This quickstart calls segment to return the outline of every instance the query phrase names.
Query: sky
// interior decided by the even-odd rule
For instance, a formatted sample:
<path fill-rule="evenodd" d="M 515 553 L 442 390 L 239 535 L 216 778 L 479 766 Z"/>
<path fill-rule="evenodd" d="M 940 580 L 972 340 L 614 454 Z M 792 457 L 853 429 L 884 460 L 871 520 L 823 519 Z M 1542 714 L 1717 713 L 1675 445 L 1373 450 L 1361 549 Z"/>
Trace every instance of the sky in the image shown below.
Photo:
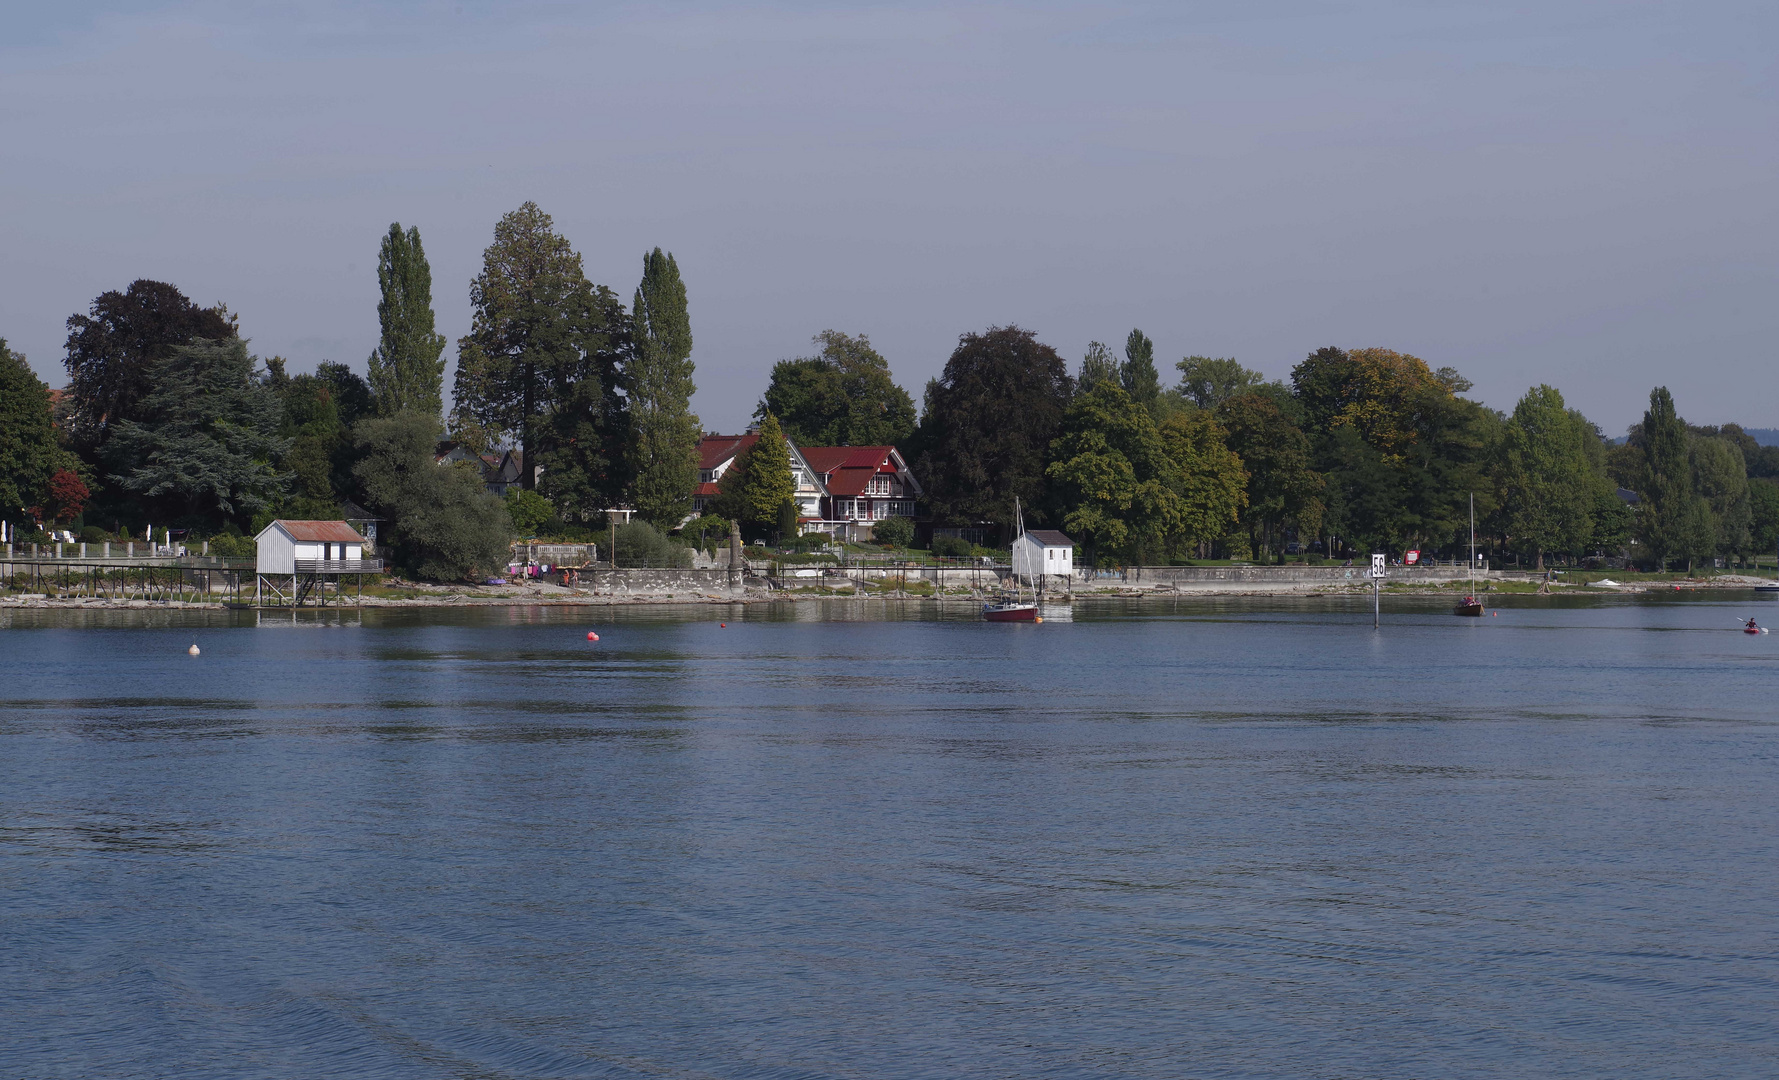
<path fill-rule="evenodd" d="M 226 303 L 259 356 L 284 355 L 294 373 L 331 358 L 362 372 L 378 337 L 376 250 L 391 221 L 419 227 L 432 266 L 435 307 L 451 360 L 470 323 L 469 287 L 499 216 L 533 199 L 583 255 L 589 277 L 629 301 L 650 247 L 674 252 L 688 288 L 701 419 L 708 430 L 745 426 L 777 360 L 806 354 L 822 329 L 867 334 L 917 401 L 964 333 L 1017 323 L 1077 364 L 1092 339 L 1119 347 L 1134 326 L 1151 336 L 1165 380 L 1182 355 L 1228 356 L 1277 379 L 1319 346 L 1384 346 L 1462 371 L 1486 405 L 1508 411 L 1529 386 L 1548 382 L 1611 435 L 1639 419 L 1652 385 L 1668 385 L 1689 421 L 1779 427 L 1779 383 L 1771 377 L 1779 333 L 1779 6 L 1768 2 L 1514 2 L 830 3 L 9 3 L 0 14 L 0 335 L 59 387 L 67 317 L 139 277 L 173 282 L 200 304 Z"/>

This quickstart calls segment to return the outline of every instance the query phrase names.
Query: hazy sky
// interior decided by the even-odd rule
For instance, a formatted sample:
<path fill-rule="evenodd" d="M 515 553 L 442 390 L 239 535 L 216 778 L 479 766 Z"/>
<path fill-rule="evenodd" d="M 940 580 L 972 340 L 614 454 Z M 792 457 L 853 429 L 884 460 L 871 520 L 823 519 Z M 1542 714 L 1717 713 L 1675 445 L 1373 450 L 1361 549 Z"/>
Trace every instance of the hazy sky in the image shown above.
<path fill-rule="evenodd" d="M 1529 384 L 1549 381 L 1611 434 L 1638 418 L 1652 384 L 1669 384 L 1689 420 L 1779 427 L 1773 351 L 1779 338 L 1779 5 L 1766 2 L 1242 3 L 1018 4 L 8 3 L 0 28 L 0 331 L 58 386 L 66 317 L 139 276 L 171 281 L 201 303 L 227 302 L 259 355 L 284 354 L 298 371 L 333 358 L 361 370 L 377 336 L 376 246 L 392 220 L 421 228 L 449 358 L 469 323 L 468 287 L 499 215 L 532 198 L 584 255 L 589 276 L 629 300 L 649 246 L 674 251 L 690 292 L 701 419 L 718 430 L 744 425 L 776 359 L 803 354 L 822 328 L 868 333 L 916 399 L 965 331 L 1016 322 L 1077 363 L 1092 338 L 1118 346 L 1133 325 L 1150 333 L 1163 366 L 1185 354 L 1230 355 L 1277 378 L 1319 345 L 1387 346 L 1462 370 L 1488 405 L 1508 410 Z"/>

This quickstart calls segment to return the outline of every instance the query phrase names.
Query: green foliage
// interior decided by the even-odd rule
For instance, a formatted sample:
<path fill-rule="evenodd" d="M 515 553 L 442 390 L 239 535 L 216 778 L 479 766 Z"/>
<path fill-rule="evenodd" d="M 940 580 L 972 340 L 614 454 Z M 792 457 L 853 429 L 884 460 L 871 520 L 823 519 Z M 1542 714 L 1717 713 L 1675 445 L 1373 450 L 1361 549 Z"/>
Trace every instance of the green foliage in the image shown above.
<path fill-rule="evenodd" d="M 755 529 L 771 529 L 777 527 L 781 507 L 795 496 L 795 486 L 790 469 L 789 450 L 776 418 L 769 413 L 760 425 L 757 439 L 725 473 L 719 482 L 718 512 L 726 514 Z"/>
<path fill-rule="evenodd" d="M 257 553 L 257 546 L 253 538 L 236 534 L 220 533 L 209 540 L 211 555 L 226 558 L 254 558 Z"/>
<path fill-rule="evenodd" d="M 535 486 L 534 466 L 544 469 L 545 492 L 566 519 L 582 518 L 616 504 L 624 489 L 628 419 L 619 389 L 631 325 L 615 295 L 604 286 L 594 287 L 583 274 L 581 259 L 534 202 L 502 217 L 471 290 L 472 332 L 460 340 L 452 431 L 480 451 L 497 442 L 516 441 L 523 451 L 522 487 Z"/>
<path fill-rule="evenodd" d="M 692 548 L 676 543 L 646 522 L 638 521 L 616 527 L 615 533 L 615 550 L 617 565 L 621 568 L 689 568 L 692 564 Z"/>
<path fill-rule="evenodd" d="M 1588 548 L 1608 553 L 1622 552 L 1631 541 L 1635 524 L 1633 509 L 1619 497 L 1615 485 L 1608 481 L 1597 488 L 1592 516 L 1593 532 L 1587 543 Z"/>
<path fill-rule="evenodd" d="M 971 523 L 986 520 L 1012 524 L 1015 496 L 1024 505 L 1029 522 L 1040 525 L 1049 516 L 1045 471 L 1051 444 L 1057 437 L 1074 388 L 1063 359 L 1052 348 L 1037 341 L 1034 333 L 1012 326 L 963 335 L 939 379 L 929 382 L 913 471 L 925 487 L 934 517 L 941 521 Z"/>
<path fill-rule="evenodd" d="M 442 410 L 442 388 L 444 336 L 436 332 L 432 303 L 430 270 L 417 227 L 403 231 L 399 223 L 393 223 L 382 241 L 378 259 L 380 341 L 367 362 L 378 414 L 387 417 L 408 409 L 438 416 Z"/>
<path fill-rule="evenodd" d="M 697 448 L 701 427 L 699 419 L 689 411 L 689 401 L 694 391 L 692 347 L 686 292 L 673 256 L 657 247 L 644 258 L 644 275 L 636 291 L 633 306 L 635 352 L 628 379 L 632 441 L 633 503 L 643 518 L 662 528 L 675 527 L 689 513 L 698 477 Z"/>
<path fill-rule="evenodd" d="M 813 356 L 781 361 L 774 365 L 770 384 L 754 415 L 759 420 L 769 413 L 778 417 L 787 436 L 802 446 L 847 446 L 896 445 L 906 443 L 915 428 L 915 411 L 911 396 L 893 381 L 887 361 L 872 347 L 866 335 L 852 336 L 832 329 L 816 334 L 812 341 L 820 350 Z"/>
<path fill-rule="evenodd" d="M 551 502 L 535 492 L 512 486 L 506 493 L 505 504 L 513 525 L 519 536 L 528 537 L 537 535 L 540 529 L 555 517 L 555 507 Z"/>
<path fill-rule="evenodd" d="M 1640 433 L 1644 462 L 1638 489 L 1642 497 L 1643 520 L 1639 536 L 1663 569 L 1671 558 L 1694 558 L 1709 548 L 1716 532 L 1703 501 L 1695 492 L 1688 453 L 1688 434 L 1685 423 L 1678 415 L 1670 392 L 1663 386 L 1651 391 L 1649 408 L 1644 415 Z"/>
<path fill-rule="evenodd" d="M 955 536 L 934 536 L 931 545 L 931 553 L 935 556 L 947 558 L 965 558 L 971 556 L 975 547 L 968 541 L 961 537 Z"/>
<path fill-rule="evenodd" d="M 369 508 L 386 522 L 379 542 L 396 564 L 417 577 L 436 580 L 457 580 L 484 576 L 506 565 L 513 533 L 512 522 L 501 500 L 487 492 L 479 471 L 472 464 L 437 465 L 432 456 L 438 432 L 438 418 L 416 411 L 361 421 L 352 432 L 361 458 L 353 471 Z"/>
<path fill-rule="evenodd" d="M 1119 364 L 1105 345 L 1098 341 L 1091 341 L 1082 362 L 1077 379 L 1077 393 L 1085 393 L 1102 382 L 1119 381 Z"/>
<path fill-rule="evenodd" d="M 273 391 L 255 375 L 256 362 L 238 337 L 178 347 L 154 366 L 151 376 L 152 389 L 140 402 L 141 421 L 125 421 L 115 426 L 104 457 L 121 488 L 136 494 L 155 520 L 191 520 L 217 526 L 225 519 L 267 509 L 283 493 L 288 479 L 276 471 L 274 463 L 289 447 L 289 441 L 279 436 L 283 408 Z"/>
<path fill-rule="evenodd" d="M 793 499 L 787 499 L 779 505 L 776 522 L 777 534 L 781 540 L 796 539 L 800 534 L 799 513 L 799 504 Z"/>
<path fill-rule="evenodd" d="M 1239 521 L 1247 530 L 1249 550 L 1258 552 L 1272 525 L 1293 525 L 1300 536 L 1316 536 L 1322 524 L 1324 479 L 1313 468 L 1310 440 L 1269 394 L 1252 391 L 1220 400 L 1216 414 L 1228 433 L 1227 447 L 1239 456 L 1247 473 L 1247 506 Z"/>
<path fill-rule="evenodd" d="M 1689 455 L 1695 492 L 1706 506 L 1713 524 L 1713 551 L 1719 554 L 1745 556 L 1752 550 L 1752 516 L 1745 462 L 1741 448 L 1731 438 L 1695 436 L 1689 442 Z"/>
<path fill-rule="evenodd" d="M 1174 413 L 1160 424 L 1161 441 L 1176 471 L 1181 513 L 1179 529 L 1170 539 L 1176 546 L 1197 544 L 1225 534 L 1237 520 L 1247 501 L 1245 487 L 1247 478 L 1241 458 L 1228 447 L 1228 434 L 1211 412 L 1202 410 Z"/>
<path fill-rule="evenodd" d="M 66 463 L 66 456 L 57 443 L 52 426 L 49 388 L 37 378 L 21 354 L 13 353 L 0 338 L 0 519 L 19 521 L 21 508 L 39 504 L 47 495 L 51 479 Z"/>
<path fill-rule="evenodd" d="M 907 548 L 914 540 L 915 529 L 914 522 L 909 518 L 897 516 L 884 519 L 875 523 L 872 529 L 873 540 L 878 544 L 894 548 Z"/>
<path fill-rule="evenodd" d="M 1583 418 L 1567 409 L 1560 393 L 1546 384 L 1532 388 L 1521 398 L 1504 430 L 1502 466 L 1505 510 L 1509 529 L 1514 539 L 1533 554 L 1535 567 L 1542 568 L 1544 553 L 1554 551 L 1579 552 L 1594 534 L 1593 514 L 1605 480 L 1589 460 L 1588 441 L 1597 437 Z"/>
<path fill-rule="evenodd" d="M 1195 355 L 1183 358 L 1174 365 L 1182 373 L 1178 389 L 1181 396 L 1202 408 L 1215 409 L 1230 399 L 1249 393 L 1266 382 L 1260 373 L 1246 369 L 1233 358 L 1215 358 Z"/>
<path fill-rule="evenodd" d="M 1752 550 L 1763 554 L 1779 550 L 1779 483 L 1767 478 L 1749 480 L 1750 526 Z"/>
<path fill-rule="evenodd" d="M 108 291 L 94 299 L 88 315 L 70 316 L 65 363 L 70 379 L 65 391 L 70 435 L 76 445 L 91 448 L 106 442 L 118 424 L 149 418 L 154 414 L 141 406 L 155 386 L 154 371 L 178 348 L 196 340 L 221 341 L 235 337 L 235 324 L 225 307 L 199 308 L 172 285 L 144 279 L 135 281 L 124 292 Z"/>
<path fill-rule="evenodd" d="M 707 512 L 694 519 L 681 528 L 680 535 L 687 540 L 703 542 L 727 540 L 731 531 L 731 522 L 727 517 Z"/>
<path fill-rule="evenodd" d="M 1160 393 L 1159 375 L 1153 359 L 1154 349 L 1153 342 L 1138 329 L 1133 329 L 1127 337 L 1125 348 L 1125 360 L 1119 370 L 1119 380 L 1122 387 L 1132 400 L 1147 409 L 1152 408 Z"/>

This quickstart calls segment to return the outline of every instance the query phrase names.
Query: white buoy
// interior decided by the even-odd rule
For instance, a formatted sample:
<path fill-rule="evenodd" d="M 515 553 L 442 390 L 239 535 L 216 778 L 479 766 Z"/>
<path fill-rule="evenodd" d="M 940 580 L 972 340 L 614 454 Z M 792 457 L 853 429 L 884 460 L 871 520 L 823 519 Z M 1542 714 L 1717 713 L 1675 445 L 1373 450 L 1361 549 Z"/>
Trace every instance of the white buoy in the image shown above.
<path fill-rule="evenodd" d="M 200 649 L 194 642 L 187 651 L 193 657 L 200 655 Z"/>

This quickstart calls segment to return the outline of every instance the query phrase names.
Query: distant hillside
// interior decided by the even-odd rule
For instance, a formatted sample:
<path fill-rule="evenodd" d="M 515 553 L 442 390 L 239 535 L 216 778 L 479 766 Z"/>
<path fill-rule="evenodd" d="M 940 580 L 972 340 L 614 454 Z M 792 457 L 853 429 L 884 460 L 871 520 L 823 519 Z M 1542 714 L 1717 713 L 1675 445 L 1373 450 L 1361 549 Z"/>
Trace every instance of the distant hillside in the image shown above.
<path fill-rule="evenodd" d="M 1762 446 L 1779 446 L 1779 428 L 1744 428 L 1745 433 Z"/>

